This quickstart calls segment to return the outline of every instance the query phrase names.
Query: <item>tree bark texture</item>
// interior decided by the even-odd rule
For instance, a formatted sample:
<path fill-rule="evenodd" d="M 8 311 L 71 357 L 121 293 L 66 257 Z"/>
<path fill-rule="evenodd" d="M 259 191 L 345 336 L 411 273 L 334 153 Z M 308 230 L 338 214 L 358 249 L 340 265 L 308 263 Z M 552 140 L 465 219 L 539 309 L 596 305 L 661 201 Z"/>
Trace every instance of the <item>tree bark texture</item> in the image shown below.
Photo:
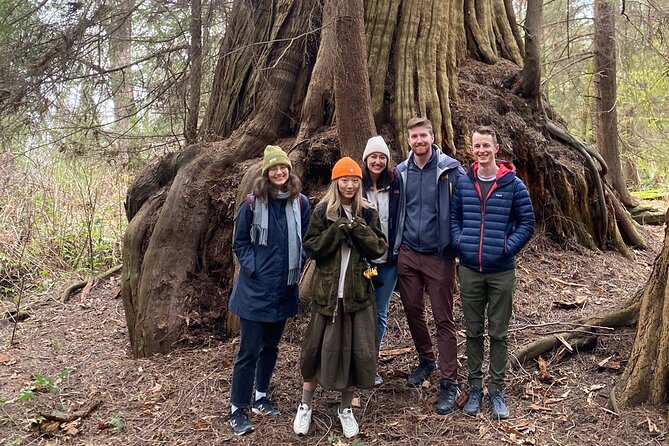
<path fill-rule="evenodd" d="M 625 205 L 632 205 L 634 201 L 627 188 L 623 173 L 618 142 L 617 111 L 617 72 L 615 32 L 615 13 L 617 3 L 612 0 L 595 0 L 594 7 L 595 11 L 594 28 L 594 73 L 596 89 L 596 145 L 609 167 L 607 177 Z"/>
<path fill-rule="evenodd" d="M 366 61 L 367 57 L 364 35 L 364 0 L 326 0 L 326 6 L 325 13 L 331 10 L 335 13 L 331 20 L 326 15 L 325 26 L 334 26 L 334 31 L 336 44 L 334 85 L 336 98 L 344 97 L 348 100 L 337 101 L 335 112 L 342 153 L 356 159 L 361 159 L 367 140 L 376 133 L 371 111 L 371 101 L 368 71 L 366 63 L 358 63 L 354 61 Z"/>
<path fill-rule="evenodd" d="M 556 239 L 577 237 L 587 247 L 607 246 L 611 241 L 597 234 L 611 234 L 593 215 L 613 214 L 609 204 L 599 211 L 592 190 L 597 169 L 589 169 L 577 154 L 552 139 L 550 132 L 529 122 L 528 103 L 504 86 L 498 72 L 519 73 L 522 57 L 515 20 L 504 0 L 471 0 L 451 2 L 436 0 L 395 0 L 365 1 L 365 53 L 358 50 L 337 57 L 338 47 L 357 48 L 338 31 L 361 32 L 359 10 L 345 9 L 348 18 L 328 23 L 327 17 L 346 4 L 356 6 L 355 0 L 324 1 L 325 12 L 320 2 L 289 0 L 235 0 L 227 33 L 222 42 L 210 99 L 200 132 L 202 141 L 181 153 L 158 160 L 138 176 L 128 193 L 127 210 L 129 225 L 125 236 L 122 293 L 133 350 L 138 357 L 167 351 L 201 331 L 222 334 L 233 329 L 227 316 L 227 301 L 234 269 L 230 246 L 235 212 L 249 178 L 241 178 L 253 169 L 266 144 L 278 144 L 288 151 L 308 195 L 329 182 L 331 164 L 354 145 L 357 149 L 348 153 L 358 156 L 371 130 L 351 118 L 365 120 L 388 140 L 393 151 L 403 157 L 407 152 L 405 124 L 409 118 L 424 114 L 433 122 L 436 142 L 466 162 L 465 146 L 472 128 L 481 124 L 495 124 L 505 137 L 504 157 L 514 162 L 530 190 L 542 225 Z M 351 68 L 365 63 L 366 57 L 372 106 L 351 96 L 352 87 L 365 89 L 363 81 L 341 78 L 362 73 Z M 354 105 L 368 110 L 345 111 Z"/>
<path fill-rule="evenodd" d="M 525 24 L 525 50 L 524 65 L 521 74 L 523 96 L 529 100 L 537 110 L 541 107 L 541 35 L 543 24 L 543 0 L 528 0 Z"/>
<path fill-rule="evenodd" d="M 637 333 L 627 366 L 620 381 L 616 387 L 616 393 L 620 402 L 629 405 L 637 405 L 643 403 L 659 405 L 669 403 L 669 284 L 668 280 L 669 270 L 669 223 L 665 227 L 665 237 L 662 251 L 656 261 L 643 293 L 637 327 Z M 665 223 L 669 222 L 669 210 L 665 216 Z"/>
<path fill-rule="evenodd" d="M 202 75 L 202 5 L 201 0 L 191 0 L 191 24 L 190 28 L 191 40 L 189 50 L 189 85 L 188 98 L 186 110 L 186 120 L 184 128 L 184 136 L 187 144 L 195 143 L 198 128 Z"/>

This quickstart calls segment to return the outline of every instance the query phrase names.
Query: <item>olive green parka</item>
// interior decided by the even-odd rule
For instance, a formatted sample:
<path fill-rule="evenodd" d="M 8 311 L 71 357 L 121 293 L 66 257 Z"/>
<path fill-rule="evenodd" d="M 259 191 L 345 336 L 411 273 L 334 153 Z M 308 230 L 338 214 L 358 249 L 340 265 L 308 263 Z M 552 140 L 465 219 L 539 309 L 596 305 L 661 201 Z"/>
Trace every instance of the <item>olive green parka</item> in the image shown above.
<path fill-rule="evenodd" d="M 380 227 L 378 212 L 371 208 L 363 208 L 360 216 L 355 216 L 352 222 L 346 217 L 344 211 L 340 211 L 341 217 L 332 222 L 326 215 L 326 203 L 319 203 L 314 210 L 303 243 L 304 250 L 316 263 L 311 285 L 314 310 L 326 316 L 336 315 L 338 308 L 338 289 L 341 265 L 341 243 L 348 243 L 352 246 L 344 285 L 343 312 L 348 313 L 356 312 L 375 302 L 375 293 L 370 281 L 363 274 L 367 267 L 366 259 L 374 259 L 384 255 L 388 246 L 387 241 Z"/>

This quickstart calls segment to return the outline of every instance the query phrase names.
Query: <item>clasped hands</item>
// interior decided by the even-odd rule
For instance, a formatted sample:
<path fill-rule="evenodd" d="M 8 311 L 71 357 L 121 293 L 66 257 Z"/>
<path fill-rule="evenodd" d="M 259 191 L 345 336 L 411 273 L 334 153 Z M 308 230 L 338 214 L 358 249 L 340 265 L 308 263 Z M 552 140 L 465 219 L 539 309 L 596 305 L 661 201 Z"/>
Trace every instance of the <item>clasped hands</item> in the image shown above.
<path fill-rule="evenodd" d="M 353 230 L 356 226 L 366 226 L 365 220 L 358 216 L 348 219 L 342 217 L 338 221 L 337 219 L 338 228 L 341 228 L 347 231 Z"/>

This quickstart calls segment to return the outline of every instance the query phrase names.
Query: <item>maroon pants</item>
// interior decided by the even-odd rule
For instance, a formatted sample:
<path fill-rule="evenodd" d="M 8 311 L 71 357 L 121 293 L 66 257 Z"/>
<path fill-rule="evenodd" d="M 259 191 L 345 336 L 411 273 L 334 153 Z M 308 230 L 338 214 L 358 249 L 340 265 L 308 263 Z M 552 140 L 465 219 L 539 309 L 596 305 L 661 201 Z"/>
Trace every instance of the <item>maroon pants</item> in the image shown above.
<path fill-rule="evenodd" d="M 425 308 L 424 289 L 429 296 L 436 325 L 437 341 L 441 378 L 453 383 L 457 383 L 457 345 L 453 312 L 453 285 L 455 277 L 455 259 L 437 260 L 437 254 L 422 254 L 414 251 L 407 246 L 403 245 L 400 250 L 398 261 L 398 286 L 411 334 L 419 357 L 435 362 L 435 356 L 425 314 Z"/>

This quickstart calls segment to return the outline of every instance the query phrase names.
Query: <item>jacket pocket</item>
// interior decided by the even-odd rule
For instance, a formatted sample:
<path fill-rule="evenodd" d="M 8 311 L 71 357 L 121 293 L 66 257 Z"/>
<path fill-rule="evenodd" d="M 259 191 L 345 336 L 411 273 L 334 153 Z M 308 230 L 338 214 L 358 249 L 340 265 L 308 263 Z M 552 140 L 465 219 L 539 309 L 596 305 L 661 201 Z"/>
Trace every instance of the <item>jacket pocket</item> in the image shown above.
<path fill-rule="evenodd" d="M 357 306 L 366 303 L 373 295 L 373 288 L 370 280 L 363 275 L 367 267 L 365 264 L 358 264 L 353 266 L 352 271 L 353 277 L 351 278 L 352 282 L 352 289 L 353 293 L 352 300 Z"/>
<path fill-rule="evenodd" d="M 336 294 L 333 288 L 338 277 L 334 277 L 337 271 L 336 268 L 328 267 L 319 267 L 317 266 L 313 274 L 311 285 L 313 301 L 318 305 L 323 306 L 327 306 L 329 300 L 333 293 Z"/>

